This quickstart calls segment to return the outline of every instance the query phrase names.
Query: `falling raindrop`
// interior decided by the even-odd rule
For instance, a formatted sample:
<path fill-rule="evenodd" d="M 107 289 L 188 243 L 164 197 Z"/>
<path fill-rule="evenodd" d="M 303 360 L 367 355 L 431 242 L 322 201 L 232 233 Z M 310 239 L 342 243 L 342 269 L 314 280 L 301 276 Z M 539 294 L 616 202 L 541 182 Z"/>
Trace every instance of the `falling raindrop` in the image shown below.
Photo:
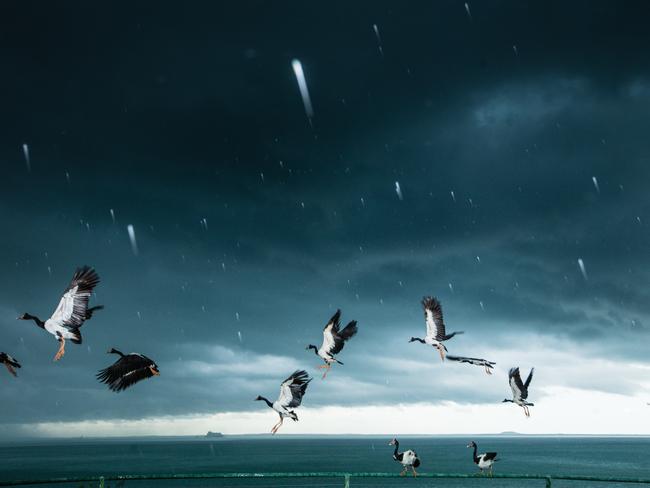
<path fill-rule="evenodd" d="M 596 177 L 594 176 L 592 176 L 592 181 L 595 188 L 598 193 L 600 193 L 600 190 L 598 181 Z"/>
<path fill-rule="evenodd" d="M 128 226 L 127 224 L 127 230 L 129 237 L 133 254 L 136 256 L 138 255 L 138 248 L 136 240 L 135 231 L 133 225 L 129 224 Z"/>
<path fill-rule="evenodd" d="M 301 62 L 297 59 L 293 59 L 291 63 L 294 72 L 296 77 L 303 102 L 306 114 L 311 124 L 311 119 L 313 118 L 314 114 L 309 93 Z"/>
<path fill-rule="evenodd" d="M 26 164 L 26 166 L 28 170 L 28 172 L 31 172 L 31 164 L 29 148 L 27 144 L 26 143 L 22 145 L 22 147 L 23 153 Z"/>
<path fill-rule="evenodd" d="M 112 223 L 115 224 L 115 214 L 113 209 L 111 207 L 110 211 L 111 219 L 112 219 Z"/>
<path fill-rule="evenodd" d="M 484 303 L 481 301 L 479 301 L 479 304 L 481 308 L 484 311 L 485 310 Z"/>
<path fill-rule="evenodd" d="M 588 279 L 588 278 L 584 262 L 582 259 L 583 258 L 578 258 L 578 265 L 584 279 L 586 282 Z"/>
<path fill-rule="evenodd" d="M 365 201 L 363 197 L 361 197 L 360 200 L 363 207 L 365 207 Z"/>
<path fill-rule="evenodd" d="M 379 51 L 382 56 L 384 55 L 381 38 L 377 24 L 373 24 L 373 29 L 377 42 Z"/>
<path fill-rule="evenodd" d="M 50 266 L 47 267 L 48 273 L 51 277 L 52 275 L 52 270 Z"/>
<path fill-rule="evenodd" d="M 395 183 L 395 190 L 399 200 L 403 200 L 403 196 L 400 184 L 397 180 Z"/>
<path fill-rule="evenodd" d="M 464 6 L 468 17 L 471 22 L 472 18 L 472 17 L 469 5 L 468 3 L 464 3 Z"/>
<path fill-rule="evenodd" d="M 481 263 L 481 260 L 479 256 L 477 254 L 476 259 L 478 263 Z"/>
<path fill-rule="evenodd" d="M 239 331 L 237 332 L 239 341 L 241 344 L 243 341 L 242 335 L 241 331 Z"/>
<path fill-rule="evenodd" d="M 518 49 L 516 45 L 513 45 L 512 47 L 515 55 L 518 56 Z"/>
<path fill-rule="evenodd" d="M 240 316 L 238 312 L 236 312 L 235 315 L 236 321 L 239 322 L 240 320 Z"/>
<path fill-rule="evenodd" d="M 451 292 L 454 293 L 454 289 L 452 283 L 448 283 L 448 286 Z"/>
<path fill-rule="evenodd" d="M 451 196 L 454 203 L 456 203 L 456 200 L 455 193 L 452 189 L 452 191 L 450 191 Z"/>
<path fill-rule="evenodd" d="M 66 170 L 65 174 L 66 180 L 69 185 L 71 183 L 69 171 L 68 173 Z"/>
<path fill-rule="evenodd" d="M 262 173 L 260 173 L 261 181 L 263 182 L 265 181 L 264 176 L 264 174 Z"/>
<path fill-rule="evenodd" d="M 140 311 L 138 311 L 136 312 L 138 319 L 141 319 L 142 318 L 141 315 Z"/>

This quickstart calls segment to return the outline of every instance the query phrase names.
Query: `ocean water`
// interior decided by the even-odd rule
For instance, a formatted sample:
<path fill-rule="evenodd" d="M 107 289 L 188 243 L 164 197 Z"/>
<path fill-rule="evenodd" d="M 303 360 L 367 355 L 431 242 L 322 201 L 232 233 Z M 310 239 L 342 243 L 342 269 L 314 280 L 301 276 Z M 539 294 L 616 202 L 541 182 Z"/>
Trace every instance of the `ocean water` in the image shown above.
<path fill-rule="evenodd" d="M 400 472 L 400 466 L 392 460 L 388 437 L 246 437 L 235 436 L 216 439 L 190 438 L 164 440 L 142 439 L 60 441 L 38 441 L 0 445 L 0 481 L 82 476 L 141 474 L 237 472 L 304 472 L 325 471 L 348 472 Z M 500 460 L 494 471 L 499 473 L 552 474 L 650 478 L 650 438 L 590 437 L 477 437 L 402 437 L 400 449 L 415 449 L 423 461 L 419 472 L 475 473 L 477 469 L 471 459 L 471 450 L 465 447 L 470 440 L 476 440 L 480 451 L 498 451 Z M 143 481 L 107 482 L 106 486 L 118 486 L 139 488 L 188 486 L 197 488 L 212 486 L 255 487 L 343 486 L 343 479 L 272 479 Z M 352 479 L 350 487 L 375 486 L 432 486 L 544 487 L 544 480 L 467 480 L 391 479 Z M 589 486 L 648 486 L 553 481 L 553 487 L 582 488 Z M 58 486 L 90 487 L 98 484 L 76 483 Z"/>

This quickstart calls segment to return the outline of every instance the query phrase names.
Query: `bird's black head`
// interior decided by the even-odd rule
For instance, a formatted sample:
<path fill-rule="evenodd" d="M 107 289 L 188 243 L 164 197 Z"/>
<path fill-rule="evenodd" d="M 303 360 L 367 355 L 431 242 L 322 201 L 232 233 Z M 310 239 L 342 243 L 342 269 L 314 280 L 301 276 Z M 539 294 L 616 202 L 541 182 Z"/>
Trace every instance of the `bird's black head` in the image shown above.
<path fill-rule="evenodd" d="M 398 445 L 398 442 L 396 438 L 394 438 L 390 441 L 389 445 L 391 446 Z"/>
<path fill-rule="evenodd" d="M 513 400 L 509 399 L 504 399 L 502 402 L 502 403 L 513 402 Z"/>
<path fill-rule="evenodd" d="M 316 354 L 318 353 L 318 349 L 317 346 L 311 344 L 307 346 L 306 349 L 307 350 L 313 349 Z"/>
<path fill-rule="evenodd" d="M 31 318 L 31 316 L 27 313 L 25 313 L 16 318 L 18 319 L 16 320 L 30 320 Z"/>
<path fill-rule="evenodd" d="M 473 441 L 471 441 L 467 446 L 467 448 L 472 448 L 477 446 L 475 442 Z"/>
<path fill-rule="evenodd" d="M 262 397 L 258 395 L 254 400 L 255 401 L 262 401 L 263 399 Z"/>
<path fill-rule="evenodd" d="M 414 342 L 419 340 L 418 338 L 412 337 L 411 338 L 409 341 L 409 343 Z"/>

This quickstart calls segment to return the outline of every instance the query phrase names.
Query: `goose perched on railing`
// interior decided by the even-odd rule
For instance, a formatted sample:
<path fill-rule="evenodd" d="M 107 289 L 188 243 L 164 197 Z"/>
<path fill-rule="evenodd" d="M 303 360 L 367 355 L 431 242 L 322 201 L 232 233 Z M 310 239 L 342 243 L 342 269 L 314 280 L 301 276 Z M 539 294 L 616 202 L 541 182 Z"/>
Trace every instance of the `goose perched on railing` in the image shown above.
<path fill-rule="evenodd" d="M 393 459 L 403 465 L 403 469 L 399 476 L 402 476 L 406 475 L 409 467 L 410 467 L 413 473 L 414 477 L 417 477 L 417 473 L 415 469 L 420 466 L 420 460 L 416 452 L 412 450 L 408 450 L 403 452 L 399 452 L 399 441 L 395 438 L 388 444 L 394 447 Z"/>
<path fill-rule="evenodd" d="M 300 406 L 308 385 L 311 380 L 305 370 L 297 370 L 284 381 L 281 383 L 279 399 L 274 402 L 269 401 L 266 397 L 259 396 L 254 400 L 259 401 L 264 401 L 268 407 L 279 413 L 280 421 L 272 427 L 271 432 L 274 435 L 283 423 L 284 418 L 289 418 L 298 422 L 298 416 L 292 409 L 296 408 Z"/>
<path fill-rule="evenodd" d="M 112 348 L 107 352 L 110 354 L 116 354 L 121 357 L 112 365 L 99 371 L 96 376 L 99 381 L 106 384 L 112 391 L 119 392 L 128 388 L 138 382 L 151 377 L 160 375 L 157 364 L 149 358 L 139 353 L 134 353 L 124 354 L 118 350 Z"/>
<path fill-rule="evenodd" d="M 522 407 L 526 416 L 530 418 L 529 406 L 534 406 L 534 404 L 526 401 L 528 396 L 528 388 L 531 382 L 533 376 L 534 368 L 532 368 L 525 382 L 522 382 L 519 369 L 520 368 L 516 367 L 509 370 L 509 382 L 513 395 L 513 399 L 504 399 L 502 403 L 509 402 L 514 403 Z"/>
<path fill-rule="evenodd" d="M 466 448 L 473 448 L 473 460 L 482 473 L 484 469 L 489 469 L 490 476 L 492 475 L 493 469 L 493 464 L 499 459 L 496 459 L 498 453 L 494 452 L 488 452 L 477 455 L 477 445 L 473 440 Z"/>
<path fill-rule="evenodd" d="M 101 310 L 103 306 L 88 307 L 90 296 L 100 280 L 94 269 L 89 266 L 85 266 L 76 270 L 57 307 L 51 317 L 44 322 L 37 317 L 26 313 L 17 318 L 21 320 L 33 320 L 37 325 L 52 334 L 61 344 L 54 358 L 57 362 L 65 353 L 65 340 L 69 339 L 76 344 L 82 344 L 82 337 L 79 329 L 85 321 L 91 319 L 94 311 Z"/>
<path fill-rule="evenodd" d="M 0 363 L 4 364 L 7 369 L 15 378 L 17 375 L 15 368 L 22 368 L 18 361 L 6 353 L 4 352 L 0 352 Z"/>
<path fill-rule="evenodd" d="M 340 319 L 341 311 L 337 310 L 323 329 L 323 342 L 320 348 L 311 344 L 307 346 L 307 350 L 313 349 L 316 355 L 322 359 L 326 364 L 319 366 L 319 369 L 325 369 L 322 379 L 324 379 L 331 368 L 332 364 L 337 363 L 343 366 L 343 363 L 334 356 L 341 352 L 346 342 L 358 332 L 357 321 L 352 321 L 344 328 L 340 331 Z"/>
<path fill-rule="evenodd" d="M 463 334 L 463 331 L 454 332 L 450 334 L 446 334 L 441 305 L 439 301 L 433 297 L 424 297 L 422 303 L 424 310 L 427 332 L 424 339 L 412 337 L 409 342 L 413 342 L 417 341 L 437 348 L 443 361 L 445 358 L 445 354 L 447 350 L 443 343 L 458 334 Z"/>
<path fill-rule="evenodd" d="M 496 363 L 483 359 L 467 357 L 456 356 L 450 355 L 446 355 L 446 360 L 452 361 L 480 366 L 484 367 L 485 371 L 488 375 L 492 375 L 492 371 L 493 367 Z"/>

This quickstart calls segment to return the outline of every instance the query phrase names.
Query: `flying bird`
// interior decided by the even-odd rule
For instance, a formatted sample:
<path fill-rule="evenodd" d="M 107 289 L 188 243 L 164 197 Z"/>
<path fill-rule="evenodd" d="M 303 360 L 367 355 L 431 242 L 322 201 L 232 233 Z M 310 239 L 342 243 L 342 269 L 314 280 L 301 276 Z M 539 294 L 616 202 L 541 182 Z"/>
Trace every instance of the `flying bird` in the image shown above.
<path fill-rule="evenodd" d="M 0 352 L 0 363 L 4 364 L 7 369 L 15 378 L 17 375 L 15 368 L 22 368 L 18 361 L 9 355 L 4 352 Z"/>
<path fill-rule="evenodd" d="M 534 368 L 532 368 L 524 384 L 521 379 L 519 367 L 509 369 L 509 382 L 513 395 L 513 399 L 504 399 L 502 403 L 509 402 L 514 403 L 522 407 L 526 416 L 530 418 L 529 406 L 534 406 L 534 404 L 526 401 L 528 396 L 528 388 L 533 376 Z"/>
<path fill-rule="evenodd" d="M 457 362 L 470 364 L 484 367 L 487 374 L 491 376 L 493 367 L 497 363 L 483 359 L 466 357 L 447 355 L 446 358 L 448 360 Z"/>
<path fill-rule="evenodd" d="M 124 354 L 118 350 L 111 348 L 107 353 L 121 356 L 118 360 L 110 366 L 99 371 L 96 376 L 99 381 L 108 385 L 109 389 L 116 392 L 122 391 L 145 379 L 160 375 L 157 364 L 149 358 L 139 353 L 134 353 Z"/>
<path fill-rule="evenodd" d="M 323 342 L 320 348 L 311 344 L 307 346 L 307 350 L 313 349 L 315 353 L 318 357 L 322 358 L 325 364 L 318 367 L 325 370 L 322 379 L 324 379 L 331 368 L 332 364 L 337 363 L 343 365 L 344 363 L 335 358 L 335 355 L 341 352 L 346 342 L 356 334 L 358 330 L 356 321 L 352 321 L 344 328 L 340 331 L 340 319 L 341 311 L 337 310 L 336 312 L 328 322 L 323 330 Z"/>
<path fill-rule="evenodd" d="M 393 455 L 393 459 L 397 462 L 402 463 L 403 469 L 399 476 L 406 476 L 409 466 L 413 473 L 414 477 L 417 477 L 417 473 L 415 469 L 420 466 L 420 460 L 416 452 L 412 450 L 408 450 L 403 452 L 398 452 L 399 448 L 399 441 L 395 438 L 388 444 L 395 447 Z"/>
<path fill-rule="evenodd" d="M 289 418 L 295 421 L 299 421 L 297 415 L 293 409 L 299 407 L 308 385 L 311 380 L 305 370 L 297 370 L 291 375 L 281 384 L 279 397 L 274 403 L 264 397 L 259 396 L 254 400 L 259 401 L 264 401 L 268 407 L 276 411 L 279 415 L 280 421 L 272 427 L 271 433 L 274 435 L 283 423 L 284 418 Z"/>
<path fill-rule="evenodd" d="M 494 452 L 490 452 L 484 453 L 477 455 L 477 445 L 473 440 L 466 448 L 473 448 L 473 459 L 474 463 L 478 466 L 481 472 L 485 469 L 489 469 L 490 476 L 492 475 L 493 469 L 493 464 L 499 459 L 496 459 L 498 453 Z"/>
<path fill-rule="evenodd" d="M 82 337 L 79 329 L 85 321 L 91 319 L 94 312 L 104 308 L 103 306 L 88 307 L 90 296 L 100 280 L 95 270 L 87 265 L 81 268 L 77 268 L 69 285 L 66 289 L 56 309 L 50 318 L 44 322 L 37 317 L 26 313 L 17 318 L 21 320 L 33 320 L 39 327 L 44 329 L 54 336 L 60 343 L 59 349 L 53 360 L 58 361 L 65 353 L 65 340 L 69 339 L 76 344 L 82 344 Z"/>
<path fill-rule="evenodd" d="M 458 334 L 462 334 L 462 331 L 446 334 L 441 305 L 439 301 L 433 297 L 423 297 L 422 304 L 424 309 L 425 319 L 427 330 L 426 336 L 424 339 L 412 337 L 409 342 L 413 342 L 417 341 L 437 348 L 443 361 L 447 350 L 443 343 Z"/>

